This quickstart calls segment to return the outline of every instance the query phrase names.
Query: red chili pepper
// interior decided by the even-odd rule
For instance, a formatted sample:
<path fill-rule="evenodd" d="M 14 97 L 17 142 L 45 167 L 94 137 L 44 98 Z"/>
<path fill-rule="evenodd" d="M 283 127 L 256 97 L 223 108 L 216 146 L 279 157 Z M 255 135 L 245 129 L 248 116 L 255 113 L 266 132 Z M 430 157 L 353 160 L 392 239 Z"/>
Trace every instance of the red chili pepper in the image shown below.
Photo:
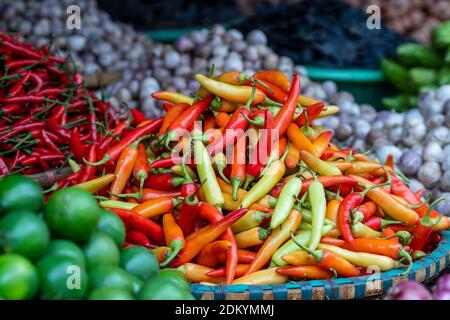
<path fill-rule="evenodd" d="M 367 201 L 361 205 L 352 213 L 353 221 L 364 221 L 368 220 L 371 216 L 377 212 L 378 206 L 372 201 Z"/>
<path fill-rule="evenodd" d="M 49 137 L 46 131 L 44 130 L 41 131 L 41 136 L 46 145 L 54 154 L 58 154 L 63 155 L 63 154 L 53 142 Z"/>
<path fill-rule="evenodd" d="M 134 244 L 137 245 L 151 249 L 153 249 L 157 247 L 156 245 L 152 244 L 146 235 L 142 232 L 138 230 L 132 229 L 133 230 L 128 230 L 126 234 L 126 241 Z"/>
<path fill-rule="evenodd" d="M 423 203 L 420 198 L 415 195 L 397 176 L 391 173 L 390 175 L 391 179 L 391 193 L 397 196 L 401 197 L 412 206 L 417 206 Z M 421 218 L 428 214 L 432 217 L 436 217 L 440 215 L 436 210 L 432 210 L 428 213 L 429 206 L 424 205 L 414 209 L 418 214 Z"/>
<path fill-rule="evenodd" d="M 19 161 L 25 166 L 32 165 L 40 162 L 37 156 L 28 156 L 30 157 L 26 157 Z M 38 157 L 43 161 L 47 161 L 64 160 L 66 156 L 62 155 L 42 155 Z"/>
<path fill-rule="evenodd" d="M 0 156 L 0 173 L 2 176 L 8 174 L 9 172 L 8 166 L 6 164 L 3 158 L 3 157 Z"/>
<path fill-rule="evenodd" d="M 15 84 L 13 86 L 9 91 L 9 96 L 12 97 L 16 96 L 20 92 L 21 92 L 24 86 L 29 79 L 31 74 L 31 71 L 26 71 L 28 72 L 22 72 L 21 75 L 21 79 Z"/>
<path fill-rule="evenodd" d="M 77 161 L 82 162 L 82 160 L 85 155 L 86 150 L 80 138 L 79 131 L 78 127 L 75 127 L 72 131 L 71 135 L 70 144 L 71 150 L 74 156 Z"/>
<path fill-rule="evenodd" d="M 328 237 L 323 236 L 320 241 L 320 243 L 336 246 L 340 247 L 344 245 L 346 243 L 345 240 L 340 239 L 336 238 Z"/>
<path fill-rule="evenodd" d="M 346 196 L 342 201 L 339 207 L 337 218 L 338 227 L 341 232 L 342 236 L 347 243 L 351 244 L 354 240 L 351 229 L 351 211 L 361 204 L 364 199 L 365 194 L 375 188 L 382 185 L 375 185 L 369 188 L 368 188 L 361 192 L 354 192 Z"/>
<path fill-rule="evenodd" d="M 249 210 L 245 209 L 239 209 L 230 213 L 225 217 L 219 221 L 215 223 L 210 225 L 203 230 L 193 238 L 186 242 L 184 249 L 181 252 L 177 259 L 173 261 L 172 266 L 177 267 L 183 264 L 183 263 L 191 261 L 201 250 L 205 246 L 209 243 L 215 240 L 224 232 L 235 222 L 243 216 Z"/>
<path fill-rule="evenodd" d="M 295 120 L 296 126 L 297 124 L 300 128 L 308 122 L 310 124 L 318 117 L 325 106 L 323 102 L 317 102 L 307 107 L 305 111 L 301 113 L 301 115 Z"/>
<path fill-rule="evenodd" d="M 438 198 L 429 206 L 427 210 L 425 215 L 421 218 L 420 218 L 418 223 L 416 224 L 412 239 L 410 245 L 411 249 L 415 251 L 419 250 L 423 250 L 429 239 L 432 231 L 432 228 L 435 222 L 431 218 L 431 212 L 433 208 L 438 202 L 442 200 L 442 198 Z"/>
<path fill-rule="evenodd" d="M 23 44 L 10 42 L 10 41 L 5 40 L 3 41 L 2 42 L 2 46 L 6 49 L 10 50 L 17 55 L 20 56 L 27 58 L 31 58 L 40 60 L 40 59 L 44 58 L 44 54 L 34 49 L 28 48 L 26 48 Z"/>
<path fill-rule="evenodd" d="M 0 116 L 7 116 L 15 114 L 20 112 L 23 107 L 21 104 L 8 104 L 3 106 L 2 106 L 0 110 Z"/>
<path fill-rule="evenodd" d="M 129 127 L 128 123 L 126 122 L 121 122 L 109 133 L 99 145 L 99 149 L 102 150 L 106 150 L 113 140 L 115 138 L 119 137 L 125 129 Z"/>
<path fill-rule="evenodd" d="M 393 224 L 401 224 L 402 222 L 397 221 L 385 220 L 378 216 L 372 216 L 363 222 L 364 224 L 372 229 L 377 231 L 383 229 L 387 226 Z"/>
<path fill-rule="evenodd" d="M 150 238 L 160 243 L 164 243 L 164 233 L 162 227 L 158 224 L 150 219 L 148 219 L 141 215 L 132 211 L 123 209 L 118 209 L 112 208 L 108 209 L 114 212 L 123 220 L 125 224 L 131 227 L 140 231 Z"/>
<path fill-rule="evenodd" d="M 198 189 L 197 185 L 192 182 L 187 183 L 183 183 L 181 189 L 181 195 L 184 199 L 181 205 L 178 217 L 178 224 L 181 228 L 185 236 L 191 233 L 194 229 L 194 224 L 197 218 L 197 214 L 199 206 L 199 202 L 196 196 L 196 193 Z"/>
<path fill-rule="evenodd" d="M 133 116 L 132 126 L 136 126 L 142 122 L 148 120 L 148 118 L 142 113 L 137 109 L 133 108 L 130 108 L 131 115 Z"/>
<path fill-rule="evenodd" d="M 79 183 L 85 182 L 90 180 L 93 179 L 94 175 L 95 175 L 96 167 L 88 164 L 84 164 L 81 169 L 82 173 L 79 180 Z M 87 160 L 89 161 L 93 161 L 91 160 L 96 159 L 96 146 L 92 145 L 89 150 L 87 156 Z"/>
<path fill-rule="evenodd" d="M 245 186 L 247 186 L 249 182 L 256 178 L 260 175 L 262 171 L 269 161 L 272 155 L 271 151 L 272 145 L 272 131 L 274 128 L 274 120 L 270 111 L 266 109 L 265 118 L 264 131 L 260 138 L 259 138 L 256 146 L 249 157 L 249 163 L 246 169 L 246 179 Z M 265 159 L 259 156 L 264 155 L 261 150 L 264 146 L 265 148 Z"/>
<path fill-rule="evenodd" d="M 183 177 L 177 176 L 173 174 L 151 174 L 146 180 L 144 186 L 154 188 L 160 190 L 173 190 L 179 187 L 185 180 Z"/>
<path fill-rule="evenodd" d="M 273 128 L 278 131 L 279 137 L 283 136 L 286 131 L 288 127 L 291 123 L 297 106 L 297 102 L 300 92 L 300 78 L 298 74 L 294 74 L 290 92 L 288 98 L 274 119 L 274 124 Z"/>
<path fill-rule="evenodd" d="M 1 132 L 0 135 L 0 141 L 2 141 L 18 134 L 25 131 L 29 131 L 35 129 L 40 129 L 44 127 L 45 126 L 45 122 L 38 120 L 34 121 L 36 122 L 25 124 L 21 124 L 17 123 L 13 125 L 12 129 L 7 132 Z"/>
<path fill-rule="evenodd" d="M 170 158 L 163 158 L 153 161 L 150 166 L 152 169 L 163 168 L 170 168 L 175 165 L 181 163 L 181 157 L 176 157 L 178 158 L 172 157 L 168 157 Z"/>
<path fill-rule="evenodd" d="M 132 143 L 138 139 L 146 135 L 156 132 L 161 124 L 163 118 L 156 118 L 145 125 L 134 130 L 125 135 L 118 143 L 113 146 L 106 152 L 101 160 L 95 163 L 90 163 L 95 166 L 104 164 L 110 160 L 116 161 L 120 155 L 121 151 L 128 145 Z"/>
<path fill-rule="evenodd" d="M 177 139 L 182 130 L 187 130 L 193 126 L 195 122 L 198 118 L 207 108 L 214 97 L 215 96 L 209 96 L 199 101 L 191 106 L 185 110 L 172 122 L 167 131 L 165 139 L 165 145 L 167 146 L 170 141 Z"/>
<path fill-rule="evenodd" d="M 63 118 L 65 111 L 64 106 L 60 105 L 55 108 L 56 109 L 53 114 L 48 120 L 46 123 L 46 127 L 49 131 L 53 133 L 62 139 L 66 141 L 70 139 L 71 134 L 70 130 L 67 129 L 62 127 L 61 124 L 63 122 Z"/>
<path fill-rule="evenodd" d="M 88 122 L 87 122 L 89 130 L 89 135 L 93 143 L 96 144 L 97 142 L 97 135 L 96 114 L 91 100 L 87 98 L 88 106 L 89 104 Z"/>

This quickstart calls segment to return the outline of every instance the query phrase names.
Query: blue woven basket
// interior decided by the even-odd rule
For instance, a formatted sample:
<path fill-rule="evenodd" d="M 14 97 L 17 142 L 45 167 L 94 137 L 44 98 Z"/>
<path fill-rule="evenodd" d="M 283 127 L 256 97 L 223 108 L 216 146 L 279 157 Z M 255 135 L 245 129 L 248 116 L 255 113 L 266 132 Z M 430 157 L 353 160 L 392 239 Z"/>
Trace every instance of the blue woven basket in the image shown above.
<path fill-rule="evenodd" d="M 326 299 L 331 300 L 359 299 L 381 295 L 398 282 L 406 279 L 415 280 L 421 282 L 426 282 L 438 274 L 450 264 L 450 232 L 446 231 L 442 233 L 443 239 L 437 248 L 429 255 L 414 263 L 411 270 L 408 274 L 402 275 L 403 269 L 396 269 L 368 276 L 349 278 L 339 278 L 331 280 L 316 280 L 296 282 L 290 282 L 278 285 L 255 286 L 243 285 L 221 285 L 213 286 L 197 284 L 191 285 L 193 295 L 198 299 L 207 300 L 322 300 Z"/>

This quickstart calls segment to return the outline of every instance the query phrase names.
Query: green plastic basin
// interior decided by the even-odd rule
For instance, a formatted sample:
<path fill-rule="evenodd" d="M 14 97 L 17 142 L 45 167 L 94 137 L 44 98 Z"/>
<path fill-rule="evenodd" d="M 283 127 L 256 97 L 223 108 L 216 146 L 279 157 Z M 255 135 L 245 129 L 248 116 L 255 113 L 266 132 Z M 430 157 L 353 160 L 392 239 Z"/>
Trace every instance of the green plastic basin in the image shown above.
<path fill-rule="evenodd" d="M 330 80 L 336 83 L 339 91 L 348 91 L 353 95 L 358 103 L 365 103 L 370 104 L 379 110 L 384 109 L 381 98 L 395 94 L 395 90 L 386 82 L 381 70 L 355 69 L 324 68 L 320 67 L 306 66 L 309 78 L 316 81 L 323 81 Z"/>

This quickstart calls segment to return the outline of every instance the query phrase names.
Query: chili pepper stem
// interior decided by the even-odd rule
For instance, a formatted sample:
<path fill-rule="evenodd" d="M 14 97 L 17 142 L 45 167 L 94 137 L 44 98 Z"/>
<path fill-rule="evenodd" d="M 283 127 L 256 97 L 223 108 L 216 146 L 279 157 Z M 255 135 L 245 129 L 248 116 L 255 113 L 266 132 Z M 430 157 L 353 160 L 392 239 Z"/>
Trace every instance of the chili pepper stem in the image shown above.
<path fill-rule="evenodd" d="M 166 259 L 164 262 L 160 263 L 160 267 L 165 267 L 171 263 L 178 255 L 178 253 L 182 250 L 184 246 L 182 241 L 177 240 L 173 240 L 170 245 L 170 249 L 172 250 L 170 254 Z"/>
<path fill-rule="evenodd" d="M 408 266 L 406 270 L 401 274 L 403 275 L 409 273 L 410 269 L 411 270 L 413 263 L 413 261 L 411 256 L 402 246 L 399 251 L 399 257 L 406 259 L 408 262 Z"/>

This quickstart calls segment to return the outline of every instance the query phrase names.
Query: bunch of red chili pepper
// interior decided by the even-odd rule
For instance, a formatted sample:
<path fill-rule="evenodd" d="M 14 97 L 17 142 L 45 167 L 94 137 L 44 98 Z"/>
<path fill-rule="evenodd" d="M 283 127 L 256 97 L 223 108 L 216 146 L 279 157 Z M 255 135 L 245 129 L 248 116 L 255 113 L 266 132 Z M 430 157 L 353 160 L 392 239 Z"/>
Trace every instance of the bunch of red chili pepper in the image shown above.
<path fill-rule="evenodd" d="M 313 124 L 316 118 L 337 112 L 337 108 L 300 94 L 300 77 L 295 74 L 291 83 L 283 73 L 276 71 L 262 71 L 250 76 L 236 72 L 227 72 L 215 77 L 195 76 L 201 86 L 194 98 L 173 92 L 156 92 L 154 98 L 165 101 L 166 114 L 162 119 L 144 120 L 105 152 L 84 160 L 86 167 L 105 175 L 77 186 L 98 194 L 101 206 L 111 209 L 121 217 L 127 226 L 127 242 L 144 246 L 153 250 L 163 266 L 176 267 L 183 271 L 188 280 L 195 282 L 257 285 L 283 283 L 290 279 L 323 279 L 335 277 L 351 277 L 366 274 L 368 268 L 382 271 L 407 266 L 433 249 L 440 240 L 439 232 L 450 227 L 449 219 L 440 215 L 422 196 L 411 191 L 402 175 L 396 170 L 391 156 L 383 165 L 354 149 L 340 149 L 331 142 L 332 132 Z"/>
<path fill-rule="evenodd" d="M 77 72 L 69 72 L 64 59 L 51 54 L 47 46 L 35 48 L 28 44 L 19 41 L 16 37 L 0 32 L 0 176 L 17 172 L 28 174 L 38 173 L 67 165 L 68 158 L 80 162 L 86 153 L 90 156 L 93 152 L 93 146 L 103 147 L 109 144 L 118 132 L 122 131 L 129 126 L 120 125 L 118 117 L 110 112 L 109 104 L 98 98 L 84 87 L 81 74 Z M 82 178 L 81 173 L 76 173 L 70 179 L 74 181 L 93 178 L 86 173 Z M 61 186 L 69 184 L 67 179 L 61 182 Z"/>

